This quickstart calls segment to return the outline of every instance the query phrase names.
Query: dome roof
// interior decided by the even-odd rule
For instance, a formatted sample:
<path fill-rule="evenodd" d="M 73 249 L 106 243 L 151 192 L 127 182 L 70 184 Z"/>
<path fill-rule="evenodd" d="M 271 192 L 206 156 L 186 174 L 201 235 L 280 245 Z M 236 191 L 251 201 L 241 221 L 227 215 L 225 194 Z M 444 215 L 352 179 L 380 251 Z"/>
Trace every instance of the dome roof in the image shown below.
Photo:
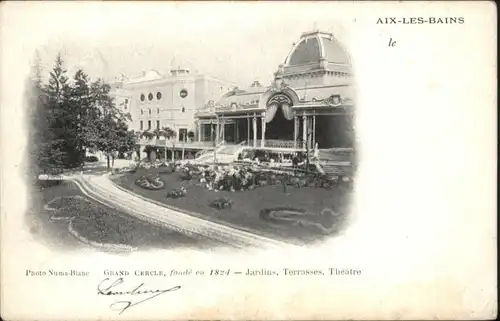
<path fill-rule="evenodd" d="M 294 46 L 291 52 L 286 59 L 285 65 L 300 65 L 312 63 L 318 63 L 320 60 L 325 59 L 331 63 L 346 64 L 350 64 L 349 56 L 342 46 L 332 35 L 334 34 L 317 31 L 302 34 L 300 41 L 296 44 Z"/>

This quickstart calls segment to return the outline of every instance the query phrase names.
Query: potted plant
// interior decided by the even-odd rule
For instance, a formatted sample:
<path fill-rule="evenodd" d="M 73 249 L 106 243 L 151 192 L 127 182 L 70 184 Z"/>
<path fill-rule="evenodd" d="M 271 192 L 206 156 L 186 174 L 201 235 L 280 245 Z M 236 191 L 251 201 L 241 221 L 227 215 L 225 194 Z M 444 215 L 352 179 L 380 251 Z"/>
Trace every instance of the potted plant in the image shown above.
<path fill-rule="evenodd" d="M 194 131 L 190 130 L 189 132 L 188 130 L 187 136 L 191 143 L 194 139 L 195 135 Z"/>
<path fill-rule="evenodd" d="M 142 136 L 148 140 L 150 140 L 154 138 L 155 136 L 152 132 L 148 131 L 144 131 L 142 134 Z"/>

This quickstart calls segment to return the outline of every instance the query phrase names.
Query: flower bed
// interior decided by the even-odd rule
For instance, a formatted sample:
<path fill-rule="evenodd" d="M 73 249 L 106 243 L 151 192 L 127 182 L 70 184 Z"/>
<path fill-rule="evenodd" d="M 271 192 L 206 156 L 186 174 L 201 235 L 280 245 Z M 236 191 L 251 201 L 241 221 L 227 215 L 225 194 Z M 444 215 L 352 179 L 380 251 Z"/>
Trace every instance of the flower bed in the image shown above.
<path fill-rule="evenodd" d="M 233 204 L 233 201 L 230 199 L 226 197 L 221 197 L 211 202 L 211 207 L 221 210 L 229 208 L 231 208 Z"/>
<path fill-rule="evenodd" d="M 154 177 L 146 176 L 140 176 L 134 183 L 142 188 L 150 190 L 159 190 L 165 188 L 165 182 L 158 176 Z"/>
<path fill-rule="evenodd" d="M 298 187 L 318 187 L 330 189 L 335 186 L 342 185 L 348 186 L 351 182 L 350 178 L 321 176 L 316 173 L 311 173 L 307 175 L 301 172 L 294 173 L 289 171 L 267 169 L 256 166 L 242 164 L 225 166 L 201 165 L 186 164 L 184 165 L 176 165 L 176 171 L 182 173 L 180 179 L 184 181 L 195 181 L 201 186 L 209 190 L 222 191 L 229 191 L 233 192 L 238 191 L 252 190 L 258 187 L 270 185 L 283 185 L 286 189 L 286 185 Z"/>
<path fill-rule="evenodd" d="M 308 212 L 304 210 L 287 207 L 278 207 L 276 208 L 270 208 L 261 210 L 259 214 L 260 218 L 276 224 L 284 224 L 298 226 L 305 228 L 309 228 L 317 230 L 323 234 L 327 234 L 338 231 L 346 216 L 326 207 L 318 213 Z"/>
<path fill-rule="evenodd" d="M 285 175 L 280 175 L 270 172 L 265 172 L 251 166 L 240 165 L 236 166 L 200 166 L 189 164 L 178 166 L 178 171 L 182 172 L 181 179 L 186 181 L 195 180 L 200 185 L 209 190 L 224 191 L 229 191 L 233 192 L 238 191 L 251 190 L 259 186 L 271 185 L 276 184 L 280 184 Z"/>
<path fill-rule="evenodd" d="M 187 192 L 186 188 L 184 187 L 180 187 L 182 188 L 175 189 L 167 193 L 166 197 L 169 198 L 178 198 L 186 196 Z"/>

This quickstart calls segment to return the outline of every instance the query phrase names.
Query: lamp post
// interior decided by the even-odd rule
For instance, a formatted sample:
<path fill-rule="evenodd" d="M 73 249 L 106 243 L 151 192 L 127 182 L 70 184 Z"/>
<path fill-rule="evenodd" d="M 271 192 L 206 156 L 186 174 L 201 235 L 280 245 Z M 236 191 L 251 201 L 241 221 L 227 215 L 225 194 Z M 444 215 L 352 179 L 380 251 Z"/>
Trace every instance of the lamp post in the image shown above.
<path fill-rule="evenodd" d="M 216 149 L 217 151 L 217 139 L 214 139 L 213 143 L 214 147 L 213 153 L 214 157 L 214 165 L 217 164 Z M 215 131 L 212 127 L 212 129 L 215 133 L 216 137 L 218 137 L 218 134 L 216 129 Z"/>
<path fill-rule="evenodd" d="M 217 142 L 216 144 L 217 138 L 217 129 L 216 131 L 213 127 L 213 121 L 211 120 L 210 122 L 211 136 L 215 138 L 213 139 L 212 143 L 214 148 L 213 147 L 214 163 L 215 164 L 217 163 L 216 152 Z M 214 135 L 215 133 L 215 137 Z"/>
<path fill-rule="evenodd" d="M 184 160 L 185 150 L 185 144 L 187 137 L 187 132 L 183 135 L 182 144 L 182 160 Z"/>
<path fill-rule="evenodd" d="M 309 167 L 309 142 L 311 135 L 312 137 L 313 131 L 312 129 L 308 129 L 306 140 L 306 168 L 305 172 L 307 176 L 308 173 Z"/>

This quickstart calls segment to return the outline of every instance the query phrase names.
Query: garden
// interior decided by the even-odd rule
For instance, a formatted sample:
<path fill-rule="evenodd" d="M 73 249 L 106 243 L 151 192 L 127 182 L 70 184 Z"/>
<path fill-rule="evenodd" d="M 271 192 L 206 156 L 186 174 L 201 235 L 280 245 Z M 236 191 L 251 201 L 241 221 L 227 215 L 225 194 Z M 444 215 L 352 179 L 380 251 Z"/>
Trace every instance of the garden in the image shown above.
<path fill-rule="evenodd" d="M 150 248 L 173 248 L 178 246 L 202 248 L 218 246 L 206 242 L 202 243 L 198 240 L 164 228 L 153 225 L 97 203 L 85 197 L 73 182 L 61 182 L 60 184 L 32 191 L 29 210 L 26 217 L 31 233 L 47 243 L 52 247 L 69 250 L 81 246 L 82 242 L 100 250 L 127 251 L 137 248 L 145 249 Z"/>
<path fill-rule="evenodd" d="M 307 243 L 323 239 L 338 232 L 346 221 L 350 196 L 352 192 L 353 183 L 351 177 L 327 177 L 315 172 L 306 173 L 296 169 L 282 170 L 254 165 L 241 164 L 224 166 L 191 164 L 174 164 L 157 161 L 153 163 L 144 163 L 130 172 L 112 176 L 113 181 L 122 188 L 193 215 L 266 236 L 285 238 L 292 242 Z"/>

